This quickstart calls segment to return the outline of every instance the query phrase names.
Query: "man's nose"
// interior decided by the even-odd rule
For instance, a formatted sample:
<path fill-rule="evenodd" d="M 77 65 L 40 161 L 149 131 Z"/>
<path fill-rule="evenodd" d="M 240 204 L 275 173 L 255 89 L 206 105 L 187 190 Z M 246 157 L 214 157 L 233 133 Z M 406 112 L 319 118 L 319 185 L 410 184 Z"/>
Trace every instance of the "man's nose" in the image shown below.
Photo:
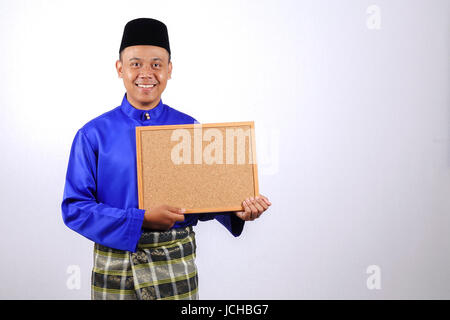
<path fill-rule="evenodd" d="M 140 73 L 139 76 L 144 77 L 154 77 L 154 70 L 149 65 L 145 65 L 140 69 Z"/>

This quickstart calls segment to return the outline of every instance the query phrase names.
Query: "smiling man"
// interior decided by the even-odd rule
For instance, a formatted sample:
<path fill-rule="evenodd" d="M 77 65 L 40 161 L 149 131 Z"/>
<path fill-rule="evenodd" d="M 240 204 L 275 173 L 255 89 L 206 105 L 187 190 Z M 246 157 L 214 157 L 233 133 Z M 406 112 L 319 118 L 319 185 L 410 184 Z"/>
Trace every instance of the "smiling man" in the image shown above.
<path fill-rule="evenodd" d="M 63 220 L 68 227 L 94 242 L 94 263 L 91 280 L 91 299 L 196 299 L 198 295 L 198 278 L 195 263 L 195 234 L 192 227 L 199 221 L 216 220 L 226 227 L 232 235 L 239 236 L 243 230 L 244 222 L 258 218 L 271 204 L 265 196 L 243 200 L 243 211 L 217 214 L 191 214 L 184 216 L 184 209 L 162 204 L 145 211 L 138 208 L 135 126 L 187 124 L 198 123 L 195 119 L 164 104 L 161 98 L 172 72 L 171 53 L 166 25 L 154 19 L 140 18 L 128 22 L 125 27 L 116 65 L 118 76 L 122 78 L 126 90 L 121 105 L 88 122 L 77 133 L 72 144 L 66 178 L 62 207 Z"/>
<path fill-rule="evenodd" d="M 168 79 L 170 79 L 172 70 L 172 62 L 169 61 L 170 57 L 167 50 L 157 46 L 141 45 L 126 47 L 121 54 L 120 60 L 116 62 L 116 67 L 120 77 L 122 78 L 127 92 L 128 101 L 136 108 L 145 110 L 149 110 L 156 107 L 166 86 Z"/>

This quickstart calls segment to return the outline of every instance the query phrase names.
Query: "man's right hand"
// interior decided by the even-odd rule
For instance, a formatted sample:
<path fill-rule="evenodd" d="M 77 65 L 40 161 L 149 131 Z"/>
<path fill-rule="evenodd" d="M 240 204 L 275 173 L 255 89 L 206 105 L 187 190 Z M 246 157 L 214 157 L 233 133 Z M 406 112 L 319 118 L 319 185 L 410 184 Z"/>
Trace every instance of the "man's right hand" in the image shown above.
<path fill-rule="evenodd" d="M 143 227 L 147 229 L 160 230 L 169 230 L 176 222 L 180 221 L 184 221 L 184 215 L 185 209 L 178 208 L 167 205 L 160 205 L 146 210 L 144 216 Z"/>

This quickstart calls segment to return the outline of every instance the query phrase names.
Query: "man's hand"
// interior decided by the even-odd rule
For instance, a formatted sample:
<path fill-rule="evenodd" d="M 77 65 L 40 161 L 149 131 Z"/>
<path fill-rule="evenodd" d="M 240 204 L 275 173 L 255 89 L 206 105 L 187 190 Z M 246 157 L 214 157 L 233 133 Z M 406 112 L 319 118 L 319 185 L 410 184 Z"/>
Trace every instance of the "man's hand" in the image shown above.
<path fill-rule="evenodd" d="M 161 205 L 145 211 L 143 225 L 144 228 L 156 230 L 168 230 L 178 221 L 184 221 L 184 215 L 185 209 L 178 208 L 167 205 Z"/>
<path fill-rule="evenodd" d="M 261 214 L 268 209 L 271 204 L 267 197 L 263 196 L 264 195 L 260 195 L 253 198 L 248 198 L 243 201 L 243 206 L 246 211 L 239 211 L 235 213 L 239 218 L 245 221 L 252 221 L 260 217 Z"/>

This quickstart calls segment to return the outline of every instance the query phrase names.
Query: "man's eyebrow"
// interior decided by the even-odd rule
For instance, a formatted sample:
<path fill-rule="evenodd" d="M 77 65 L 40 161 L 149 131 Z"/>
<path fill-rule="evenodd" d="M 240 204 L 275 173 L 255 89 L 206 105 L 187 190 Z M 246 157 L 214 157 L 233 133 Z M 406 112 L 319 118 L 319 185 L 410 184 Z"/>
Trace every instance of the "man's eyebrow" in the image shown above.
<path fill-rule="evenodd" d="M 162 59 L 157 57 L 155 57 L 150 60 L 152 61 L 162 61 Z M 135 60 L 139 60 L 139 61 L 143 60 L 141 58 L 133 57 L 134 58 L 130 58 L 129 61 Z"/>

